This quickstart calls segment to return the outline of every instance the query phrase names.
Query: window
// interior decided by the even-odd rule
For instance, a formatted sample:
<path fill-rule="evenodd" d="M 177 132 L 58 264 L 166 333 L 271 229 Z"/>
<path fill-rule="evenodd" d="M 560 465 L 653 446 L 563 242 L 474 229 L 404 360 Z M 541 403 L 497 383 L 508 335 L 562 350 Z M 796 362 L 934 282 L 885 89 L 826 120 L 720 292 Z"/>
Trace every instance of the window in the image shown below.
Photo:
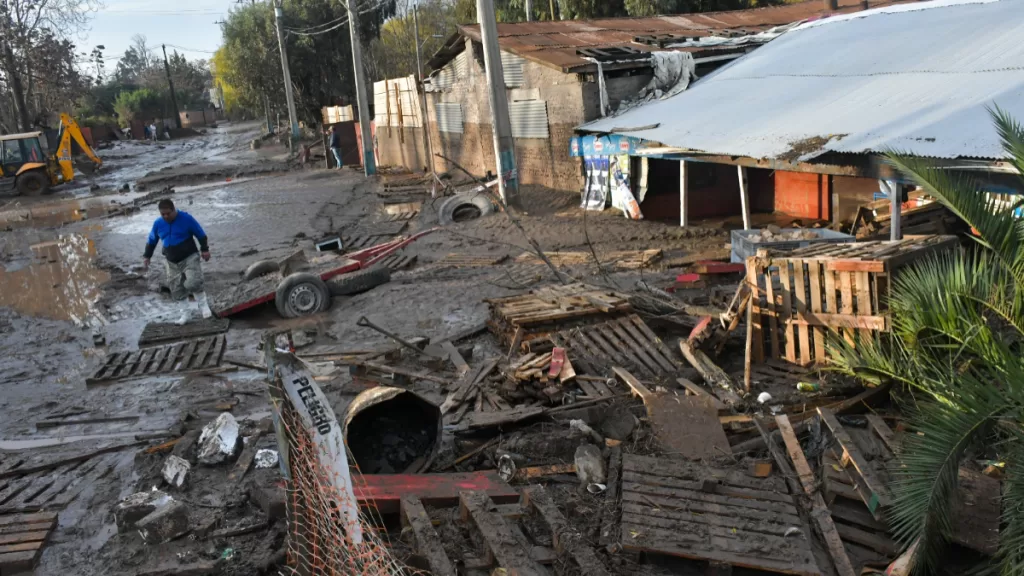
<path fill-rule="evenodd" d="M 23 141 L 25 151 L 28 162 L 43 162 L 44 159 L 39 140 L 36 138 L 31 138 Z"/>
<path fill-rule="evenodd" d="M 8 140 L 3 142 L 3 161 L 5 164 L 20 163 L 24 162 L 24 160 L 19 141 L 15 140 Z"/>

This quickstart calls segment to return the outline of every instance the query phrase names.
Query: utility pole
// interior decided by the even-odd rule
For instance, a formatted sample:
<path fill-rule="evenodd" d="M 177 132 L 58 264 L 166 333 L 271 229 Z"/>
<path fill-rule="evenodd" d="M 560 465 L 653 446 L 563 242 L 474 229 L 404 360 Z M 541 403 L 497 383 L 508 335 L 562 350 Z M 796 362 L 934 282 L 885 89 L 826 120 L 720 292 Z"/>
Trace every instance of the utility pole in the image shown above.
<path fill-rule="evenodd" d="M 358 12 L 354 6 L 355 0 L 344 0 L 347 8 L 354 66 L 354 73 L 356 88 L 356 93 L 363 153 L 363 159 L 364 175 L 369 176 L 376 174 L 376 169 L 374 157 L 374 150 L 370 123 L 371 119 L 369 112 L 370 105 L 367 99 L 366 86 L 363 67 L 361 42 L 358 27 Z"/>
<path fill-rule="evenodd" d="M 427 166 L 430 172 L 434 172 L 433 154 L 429 131 L 429 123 L 427 120 L 427 107 L 426 96 L 423 86 L 423 74 L 421 52 L 421 43 L 419 34 L 418 19 L 418 7 L 414 3 L 413 8 L 414 30 L 414 38 L 416 45 L 417 79 L 417 90 L 420 94 L 421 122 L 421 128 L 423 132 L 424 146 L 424 151 L 427 155 Z"/>
<path fill-rule="evenodd" d="M 174 118 L 177 129 L 182 129 L 179 109 L 177 103 L 175 91 L 171 75 L 166 52 L 166 46 L 162 44 L 162 48 L 164 57 L 165 71 L 169 87 L 172 105 L 174 109 Z"/>
<path fill-rule="evenodd" d="M 518 201 L 518 175 L 516 167 L 514 144 L 509 115 L 509 109 L 498 40 L 498 33 L 493 0 L 477 0 L 477 13 L 480 26 L 488 88 L 489 102 L 492 118 L 492 130 L 497 164 L 499 193 L 504 203 L 515 205 Z"/>
<path fill-rule="evenodd" d="M 552 21 L 556 20 L 555 11 L 555 0 L 549 0 L 550 12 L 551 19 Z"/>
<path fill-rule="evenodd" d="M 289 67 L 283 30 L 282 25 L 283 11 L 279 1 L 275 6 L 275 22 L 282 62 L 283 76 L 289 118 L 291 129 L 290 142 L 295 142 L 299 137 L 299 130 L 293 94 Z"/>
<path fill-rule="evenodd" d="M 526 20 L 528 22 L 533 20 L 532 11 L 533 13 L 533 0 L 525 0 L 525 4 Z"/>

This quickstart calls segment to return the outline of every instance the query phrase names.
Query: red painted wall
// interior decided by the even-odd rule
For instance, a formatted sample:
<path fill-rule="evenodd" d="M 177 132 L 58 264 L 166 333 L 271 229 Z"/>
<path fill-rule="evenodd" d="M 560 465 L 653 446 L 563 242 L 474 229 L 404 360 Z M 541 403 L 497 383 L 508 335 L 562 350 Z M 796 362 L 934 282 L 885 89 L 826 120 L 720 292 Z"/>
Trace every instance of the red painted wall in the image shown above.
<path fill-rule="evenodd" d="M 775 171 L 775 211 L 798 217 L 831 220 L 831 192 L 829 176 L 817 174 Z"/>

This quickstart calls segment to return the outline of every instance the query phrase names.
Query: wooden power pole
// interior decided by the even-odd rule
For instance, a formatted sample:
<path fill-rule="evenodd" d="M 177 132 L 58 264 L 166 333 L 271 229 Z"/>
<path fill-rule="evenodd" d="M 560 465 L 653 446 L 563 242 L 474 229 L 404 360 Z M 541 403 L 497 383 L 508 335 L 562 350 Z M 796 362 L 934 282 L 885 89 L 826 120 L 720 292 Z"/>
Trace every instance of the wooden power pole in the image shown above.
<path fill-rule="evenodd" d="M 176 98 L 176 95 L 170 71 L 169 64 L 166 52 L 166 46 L 162 45 L 163 56 L 164 56 L 165 71 L 169 87 L 171 100 L 174 111 L 174 120 L 177 128 L 181 129 L 182 127 L 178 105 Z"/>
<path fill-rule="evenodd" d="M 499 193 L 502 201 L 507 204 L 518 204 L 518 175 L 516 165 L 514 144 L 511 128 L 508 102 L 498 39 L 498 33 L 493 0 L 477 0 L 477 13 L 480 26 L 488 88 L 489 101 L 492 118 L 492 128 L 498 176 Z"/>

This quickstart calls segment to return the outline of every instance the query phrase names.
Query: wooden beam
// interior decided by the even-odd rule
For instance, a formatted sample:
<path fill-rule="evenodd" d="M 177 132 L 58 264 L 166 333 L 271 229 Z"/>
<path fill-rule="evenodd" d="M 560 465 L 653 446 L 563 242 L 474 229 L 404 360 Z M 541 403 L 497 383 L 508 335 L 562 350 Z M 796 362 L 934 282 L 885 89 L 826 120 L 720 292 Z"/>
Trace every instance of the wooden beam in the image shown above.
<path fill-rule="evenodd" d="M 881 519 L 881 510 L 891 505 L 891 498 L 887 489 L 861 453 L 859 448 L 836 418 L 832 411 L 825 407 L 819 407 L 817 410 L 823 422 L 830 430 L 842 449 L 842 459 L 844 464 L 847 462 L 852 463 L 861 480 L 854 484 L 870 512 L 877 518 Z"/>
<path fill-rule="evenodd" d="M 804 491 L 812 500 L 810 513 L 825 543 L 839 576 L 857 576 L 852 564 L 847 555 L 840 536 L 821 495 L 818 491 L 815 476 L 806 459 L 798 439 L 788 418 L 784 415 L 778 415 L 775 420 Z M 774 440 L 769 437 L 767 441 L 777 464 L 782 457 L 776 450 Z"/>
<path fill-rule="evenodd" d="M 741 208 L 743 220 L 743 230 L 751 230 L 751 225 L 750 206 L 748 184 L 746 171 L 746 167 L 742 166 L 737 166 L 741 204 Z"/>
<path fill-rule="evenodd" d="M 694 395 L 708 398 L 716 408 L 718 411 L 728 410 L 727 406 L 702 387 L 687 379 L 681 377 L 676 379 L 677 383 L 678 383 L 689 392 Z"/>
<path fill-rule="evenodd" d="M 687 164 L 686 160 L 680 160 L 680 177 L 679 181 L 680 193 L 680 226 L 684 227 L 688 226 L 688 221 L 689 217 L 688 210 L 688 199 L 689 193 Z"/>
<path fill-rule="evenodd" d="M 687 360 L 702 376 L 707 384 L 717 392 L 717 396 L 728 405 L 733 406 L 743 405 L 743 399 L 735 392 L 736 388 L 731 378 L 702 351 L 693 347 L 685 340 L 680 340 L 680 349 L 683 355 Z"/>
<path fill-rule="evenodd" d="M 784 325 L 793 324 L 799 326 L 818 326 L 834 328 L 844 328 L 863 329 L 881 331 L 885 330 L 886 324 L 886 318 L 882 316 L 864 316 L 849 314 L 836 314 L 805 312 L 798 312 L 794 317 L 783 320 Z"/>
<path fill-rule="evenodd" d="M 457 576 L 457 571 L 445 552 L 442 544 L 420 499 L 412 495 L 404 495 L 401 499 L 402 526 L 410 528 L 415 536 L 418 553 L 427 561 L 431 574 L 438 576 Z"/>

